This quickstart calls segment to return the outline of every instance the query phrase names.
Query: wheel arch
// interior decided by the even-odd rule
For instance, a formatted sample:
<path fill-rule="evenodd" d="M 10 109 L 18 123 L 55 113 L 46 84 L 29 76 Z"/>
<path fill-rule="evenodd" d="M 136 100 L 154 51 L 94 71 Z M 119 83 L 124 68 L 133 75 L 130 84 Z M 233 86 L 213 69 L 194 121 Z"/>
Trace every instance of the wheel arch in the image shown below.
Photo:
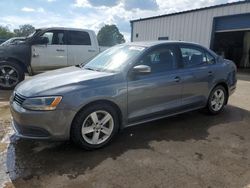
<path fill-rule="evenodd" d="M 119 126 L 120 124 L 119 129 L 123 128 L 122 127 L 122 123 L 123 115 L 121 110 L 118 105 L 114 102 L 109 100 L 103 99 L 104 100 L 100 99 L 102 100 L 98 100 L 90 102 L 85 105 L 79 109 L 77 113 L 75 115 L 71 123 L 70 130 L 70 136 L 71 134 L 72 127 L 76 118 L 82 111 L 90 106 L 97 104 L 106 104 L 111 106 L 118 112 Z"/>
<path fill-rule="evenodd" d="M 228 102 L 229 94 L 229 88 L 227 83 L 225 82 L 227 81 L 221 81 L 217 83 L 216 83 L 212 89 L 211 88 L 210 95 L 211 93 L 215 87 L 220 86 L 224 87 L 224 88 L 226 92 L 227 97 L 226 98 L 225 104 L 229 103 Z"/>
<path fill-rule="evenodd" d="M 31 68 L 23 62 L 15 58 L 11 57 L 6 57 L 8 58 L 1 59 L 0 62 L 8 62 L 8 61 L 16 63 L 19 65 L 20 65 L 20 66 L 25 73 L 33 74 L 32 73 Z"/>

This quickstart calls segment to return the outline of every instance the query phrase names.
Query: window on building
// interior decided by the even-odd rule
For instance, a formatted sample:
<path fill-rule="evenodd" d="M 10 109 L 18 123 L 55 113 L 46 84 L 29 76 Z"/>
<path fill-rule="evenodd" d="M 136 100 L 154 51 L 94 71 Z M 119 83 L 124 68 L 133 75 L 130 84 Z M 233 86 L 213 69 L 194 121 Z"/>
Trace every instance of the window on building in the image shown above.
<path fill-rule="evenodd" d="M 169 37 L 158 37 L 158 40 L 169 40 Z"/>
<path fill-rule="evenodd" d="M 138 32 L 137 34 L 136 32 L 136 38 L 140 37 L 139 36 Z"/>

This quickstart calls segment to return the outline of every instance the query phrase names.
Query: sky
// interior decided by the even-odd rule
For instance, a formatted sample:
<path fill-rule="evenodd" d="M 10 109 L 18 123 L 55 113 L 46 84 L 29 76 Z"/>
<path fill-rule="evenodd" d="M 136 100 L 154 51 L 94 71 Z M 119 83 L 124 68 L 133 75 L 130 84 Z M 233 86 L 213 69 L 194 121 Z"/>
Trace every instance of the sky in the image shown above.
<path fill-rule="evenodd" d="M 131 34 L 130 20 L 154 16 L 198 8 L 220 4 L 228 3 L 238 1 L 236 0 L 0 0 L 0 25 L 4 26 L 8 26 L 10 30 L 17 28 L 21 25 L 26 24 L 30 24 L 37 28 L 42 27 L 48 27 L 57 26 L 78 28 L 91 29 L 97 33 L 101 27 L 107 24 L 116 24 L 121 32 L 125 37 L 126 41 L 130 41 L 130 32 Z"/>

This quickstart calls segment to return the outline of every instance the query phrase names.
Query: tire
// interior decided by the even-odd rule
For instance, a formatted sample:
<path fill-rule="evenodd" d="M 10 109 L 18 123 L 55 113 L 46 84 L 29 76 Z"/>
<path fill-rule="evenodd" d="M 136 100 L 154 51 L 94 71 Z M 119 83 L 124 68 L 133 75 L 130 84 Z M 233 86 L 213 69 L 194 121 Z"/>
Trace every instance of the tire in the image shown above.
<path fill-rule="evenodd" d="M 119 120 L 118 115 L 116 111 L 112 106 L 105 104 L 94 104 L 80 111 L 75 118 L 72 124 L 71 131 L 71 140 L 82 148 L 88 150 L 92 150 L 100 148 L 111 142 L 111 141 L 117 133 L 119 129 Z M 104 117 L 107 117 L 106 120 L 110 119 L 105 124 Z"/>
<path fill-rule="evenodd" d="M 228 96 L 226 91 L 224 87 L 220 85 L 217 85 L 211 92 L 208 101 L 207 105 L 207 109 L 208 113 L 214 115 L 218 114 L 223 110 L 227 100 Z"/>
<path fill-rule="evenodd" d="M 14 89 L 17 84 L 24 80 L 25 75 L 23 70 L 21 66 L 14 62 L 6 61 L 2 61 L 4 62 L 0 62 L 0 89 L 10 90 Z"/>

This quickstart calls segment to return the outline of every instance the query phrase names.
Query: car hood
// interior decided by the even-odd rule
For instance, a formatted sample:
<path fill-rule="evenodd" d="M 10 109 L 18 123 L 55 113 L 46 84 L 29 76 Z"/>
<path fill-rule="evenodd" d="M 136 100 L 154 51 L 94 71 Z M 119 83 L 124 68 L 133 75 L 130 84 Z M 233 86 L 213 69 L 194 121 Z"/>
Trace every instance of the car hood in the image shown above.
<path fill-rule="evenodd" d="M 97 86 L 101 84 L 105 81 L 110 80 L 115 73 L 101 72 L 96 71 L 88 70 L 74 66 L 60 69 L 40 74 L 31 78 L 29 78 L 22 82 L 16 87 L 15 92 L 16 92 L 26 97 L 30 97 L 50 95 L 62 95 L 73 90 L 86 88 L 92 86 Z"/>
<path fill-rule="evenodd" d="M 30 47 L 29 44 L 28 44 L 24 42 L 20 42 L 22 43 L 9 44 L 0 46 L 0 57 L 11 57 L 19 59 L 20 56 L 21 58 L 24 54 L 24 52 L 27 57 L 29 53 L 25 53 L 30 51 Z"/>

